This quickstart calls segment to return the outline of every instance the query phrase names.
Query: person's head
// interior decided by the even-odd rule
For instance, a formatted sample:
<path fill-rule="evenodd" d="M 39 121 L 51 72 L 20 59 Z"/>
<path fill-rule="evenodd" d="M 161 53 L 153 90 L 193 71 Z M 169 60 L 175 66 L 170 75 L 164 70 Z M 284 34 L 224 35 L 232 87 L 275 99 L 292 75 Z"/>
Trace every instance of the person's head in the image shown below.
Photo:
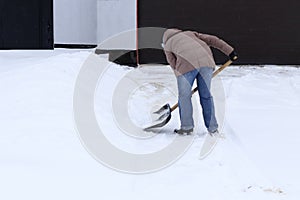
<path fill-rule="evenodd" d="M 162 45 L 164 49 L 164 46 L 169 38 L 178 33 L 179 32 L 183 31 L 177 28 L 169 28 L 167 29 L 166 30 L 163 35 L 162 41 Z"/>

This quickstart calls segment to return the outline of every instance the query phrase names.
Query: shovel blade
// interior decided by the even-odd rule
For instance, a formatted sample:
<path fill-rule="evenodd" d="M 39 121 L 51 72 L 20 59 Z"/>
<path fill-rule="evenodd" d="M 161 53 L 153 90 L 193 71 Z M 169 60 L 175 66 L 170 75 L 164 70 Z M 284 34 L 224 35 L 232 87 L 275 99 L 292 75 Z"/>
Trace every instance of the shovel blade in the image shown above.
<path fill-rule="evenodd" d="M 166 104 L 163 106 L 158 110 L 153 113 L 156 114 L 161 114 L 158 118 L 153 125 L 150 126 L 143 129 L 145 131 L 151 131 L 151 129 L 159 128 L 164 126 L 165 125 L 170 121 L 171 117 L 171 109 L 169 104 Z"/>
<path fill-rule="evenodd" d="M 164 126 L 165 125 L 169 122 L 171 118 L 171 113 L 168 117 L 167 115 L 167 119 L 166 117 L 163 121 L 158 122 L 155 124 L 150 126 L 143 129 L 145 131 L 151 131 L 153 129 L 159 128 Z"/>
<path fill-rule="evenodd" d="M 168 103 L 166 104 L 156 111 L 152 113 L 156 114 L 167 113 L 165 112 L 171 111 L 170 105 Z"/>

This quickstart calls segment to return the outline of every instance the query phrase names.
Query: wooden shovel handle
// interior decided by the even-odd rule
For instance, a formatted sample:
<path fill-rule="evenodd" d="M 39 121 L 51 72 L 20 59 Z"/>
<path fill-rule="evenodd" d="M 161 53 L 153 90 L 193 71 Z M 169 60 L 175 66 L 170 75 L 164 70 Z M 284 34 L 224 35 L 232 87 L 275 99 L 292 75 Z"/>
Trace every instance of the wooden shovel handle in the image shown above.
<path fill-rule="evenodd" d="M 228 61 L 215 71 L 214 70 L 213 77 L 214 77 L 219 74 L 222 70 L 231 64 L 232 62 L 233 61 L 229 60 Z M 175 104 L 175 105 L 171 107 L 171 112 L 175 110 L 178 106 L 178 103 Z M 195 87 L 192 91 L 192 95 L 198 91 L 198 87 Z"/>

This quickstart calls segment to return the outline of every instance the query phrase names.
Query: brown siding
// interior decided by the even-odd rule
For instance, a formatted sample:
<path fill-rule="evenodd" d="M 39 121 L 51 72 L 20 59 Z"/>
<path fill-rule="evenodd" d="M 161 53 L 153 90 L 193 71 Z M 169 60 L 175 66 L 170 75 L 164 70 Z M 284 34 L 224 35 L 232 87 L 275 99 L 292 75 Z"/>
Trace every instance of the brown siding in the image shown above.
<path fill-rule="evenodd" d="M 53 0 L 0 0 L 0 49 L 53 49 L 53 42 L 54 38 L 53 33 Z"/>
<path fill-rule="evenodd" d="M 205 33 L 214 34 L 222 38 L 235 47 L 240 56 L 237 64 L 300 64 L 300 16 L 299 12 L 300 6 L 300 1 L 296 0 L 196 0 L 164 0 L 160 1 L 138 0 L 138 27 L 177 27 L 183 29 L 190 29 Z M 141 50 L 139 54 L 140 63 L 164 63 L 165 59 L 162 51 L 155 50 Z M 217 63 L 223 63 L 227 58 L 217 51 L 214 51 Z M 148 39 L 139 33 L 139 43 L 142 43 Z M 160 37 L 156 37 L 157 43 L 160 43 Z"/>

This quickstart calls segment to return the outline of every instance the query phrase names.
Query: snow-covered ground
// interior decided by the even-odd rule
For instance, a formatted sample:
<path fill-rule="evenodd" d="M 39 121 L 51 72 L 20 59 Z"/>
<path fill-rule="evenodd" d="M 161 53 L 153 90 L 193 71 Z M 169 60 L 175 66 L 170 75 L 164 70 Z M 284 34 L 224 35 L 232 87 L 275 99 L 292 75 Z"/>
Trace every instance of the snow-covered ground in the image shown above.
<path fill-rule="evenodd" d="M 83 64 L 92 51 L 67 50 L 57 49 L 53 51 L 0 51 L 0 199 L 12 200 L 23 199 L 33 200 L 44 199 L 162 199 L 207 199 L 216 200 L 249 199 L 274 200 L 278 199 L 295 200 L 300 198 L 300 175 L 298 171 L 300 167 L 300 138 L 298 125 L 300 118 L 300 68 L 288 66 L 265 66 L 229 67 L 220 74 L 225 92 L 226 107 L 224 127 L 222 131 L 227 138 L 220 141 L 212 153 L 204 160 L 198 159 L 205 132 L 200 116 L 193 143 L 183 156 L 171 165 L 161 170 L 151 173 L 136 175 L 113 170 L 97 162 L 84 148 L 76 131 L 73 114 L 73 96 L 76 79 Z M 169 85 L 174 84 L 174 77 L 169 67 L 147 65 L 140 67 L 136 77 L 131 76 L 132 79 L 149 81 L 149 85 L 145 85 L 135 92 L 127 104 L 132 121 L 139 125 L 146 120 L 145 113 L 154 101 L 175 103 L 176 98 L 163 89 L 164 84 Z M 134 74 L 136 69 L 111 64 L 109 69 L 98 86 L 95 96 L 95 110 L 98 120 L 105 130 L 117 130 L 117 126 L 111 118 L 110 98 L 113 88 L 120 79 L 130 73 Z M 178 113 L 175 112 L 163 133 L 151 138 L 142 140 L 123 135 L 115 131 L 106 135 L 110 142 L 116 146 L 129 152 L 149 153 L 168 145 L 174 138 L 171 130 L 178 127 Z"/>

